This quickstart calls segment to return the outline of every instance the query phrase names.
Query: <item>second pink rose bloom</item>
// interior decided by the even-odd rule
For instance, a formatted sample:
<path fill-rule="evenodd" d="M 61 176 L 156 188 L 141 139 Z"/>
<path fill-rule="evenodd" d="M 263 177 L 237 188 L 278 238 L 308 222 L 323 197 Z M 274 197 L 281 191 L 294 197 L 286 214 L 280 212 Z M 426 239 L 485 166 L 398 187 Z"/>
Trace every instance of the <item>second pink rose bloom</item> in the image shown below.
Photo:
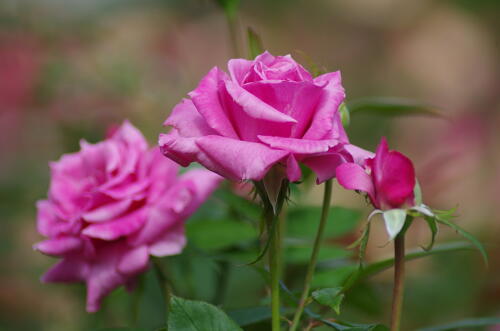
<path fill-rule="evenodd" d="M 345 97 L 339 72 L 326 73 L 315 78 L 290 56 L 274 56 L 266 52 L 251 60 L 233 59 L 228 62 L 229 75 L 215 66 L 201 81 L 197 88 L 188 95 L 192 98 L 182 100 L 174 109 L 164 124 L 173 128 L 169 133 L 160 135 L 159 144 L 164 155 L 184 166 L 197 162 L 231 180 L 261 180 L 273 165 L 280 164 L 285 167 L 286 176 L 291 182 L 301 180 L 300 162 L 311 168 L 317 174 L 318 183 L 334 177 L 336 166 L 345 162 L 358 162 L 373 155 L 350 144 L 340 119 L 339 108 Z"/>
<path fill-rule="evenodd" d="M 194 169 L 178 176 L 179 166 L 161 155 L 157 148 L 149 149 L 146 141 L 140 132 L 130 123 L 126 122 L 108 135 L 106 140 L 93 145 L 82 140 L 80 152 L 63 155 L 60 160 L 51 163 L 51 181 L 47 199 L 38 202 L 37 228 L 40 234 L 47 238 L 33 247 L 40 252 L 62 259 L 43 275 L 42 282 L 84 282 L 87 287 L 87 311 L 93 312 L 97 311 L 103 298 L 113 290 L 122 285 L 132 287 L 137 276 L 148 268 L 150 256 L 161 257 L 180 253 L 185 245 L 184 224 L 187 219 L 210 195 L 222 180 L 220 176 L 204 169 Z"/>

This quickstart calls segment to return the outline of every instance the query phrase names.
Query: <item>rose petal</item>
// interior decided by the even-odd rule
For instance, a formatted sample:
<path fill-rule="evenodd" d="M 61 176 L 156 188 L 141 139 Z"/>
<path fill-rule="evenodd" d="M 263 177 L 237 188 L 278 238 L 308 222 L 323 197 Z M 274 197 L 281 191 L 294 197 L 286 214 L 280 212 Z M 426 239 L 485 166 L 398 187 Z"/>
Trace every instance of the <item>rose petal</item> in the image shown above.
<path fill-rule="evenodd" d="M 271 166 L 286 156 L 290 152 L 274 150 L 260 143 L 246 142 L 218 136 L 205 136 L 207 137 L 198 138 L 196 142 L 201 149 L 213 162 L 214 168 L 210 167 L 206 164 L 203 164 L 211 170 L 227 178 L 234 180 L 261 180 Z"/>
<path fill-rule="evenodd" d="M 90 222 L 101 222 L 109 220 L 118 216 L 124 212 L 131 206 L 132 200 L 130 199 L 124 199 L 126 200 L 117 201 L 110 203 L 104 205 L 89 212 L 84 213 L 82 217 L 83 217 L 85 221 Z"/>
<path fill-rule="evenodd" d="M 121 258 L 117 267 L 119 272 L 128 277 L 136 275 L 143 272 L 147 270 L 149 258 L 149 254 L 147 246 L 140 246 L 127 251 Z"/>
<path fill-rule="evenodd" d="M 165 126 L 173 126 L 182 137 L 196 137 L 206 135 L 215 134 L 215 131 L 208 125 L 203 116 L 201 116 L 192 101 L 188 99 L 183 99 L 180 103 L 175 106 L 167 119 L 164 123 Z"/>
<path fill-rule="evenodd" d="M 339 141 L 334 139 L 328 140 L 308 140 L 304 139 L 290 138 L 271 136 L 264 136 L 258 135 L 259 140 L 273 148 L 286 150 L 294 153 L 301 154 L 310 154 L 326 152 L 331 148 L 339 144 Z"/>
<path fill-rule="evenodd" d="M 317 106 L 324 92 L 322 88 L 310 82 L 298 81 L 263 81 L 253 83 L 245 84 L 244 88 L 259 100 L 271 106 L 278 111 L 292 118 L 296 121 L 289 135 L 290 137 L 301 138 L 307 129 L 315 112 Z M 267 135 L 279 135 L 275 133 L 264 134 Z"/>
<path fill-rule="evenodd" d="M 242 84 L 245 78 L 253 64 L 253 61 L 244 59 L 232 59 L 228 61 L 228 69 L 231 79 L 239 84 Z"/>
<path fill-rule="evenodd" d="M 200 81 L 200 82 L 197 88 L 189 94 L 198 111 L 204 118 L 209 126 L 220 134 L 232 138 L 237 138 L 237 135 L 230 121 L 227 116 L 226 110 L 220 101 L 220 88 L 229 78 L 224 72 L 215 67 Z"/>
<path fill-rule="evenodd" d="M 47 200 L 42 200 L 37 202 L 37 229 L 39 233 L 45 236 L 49 237 L 56 236 L 62 234 L 74 234 L 78 233 L 81 227 L 81 223 L 77 220 L 76 221 L 60 219 L 57 215 L 52 204 Z"/>
<path fill-rule="evenodd" d="M 330 152 L 304 158 L 301 162 L 313 170 L 317 177 L 317 184 L 321 183 L 336 176 L 336 172 L 337 166 L 343 163 L 350 161 L 346 156 L 340 152 Z"/>
<path fill-rule="evenodd" d="M 140 131 L 136 128 L 126 119 L 121 126 L 115 132 L 112 136 L 112 139 L 117 140 L 123 142 L 132 147 L 136 150 L 145 151 L 149 148 L 146 140 Z"/>
<path fill-rule="evenodd" d="M 286 171 L 287 177 L 289 181 L 294 182 L 299 181 L 301 177 L 301 170 L 299 165 L 296 159 L 293 155 L 289 155 L 287 159 Z"/>
<path fill-rule="evenodd" d="M 225 84 L 227 91 L 236 103 L 241 106 L 243 111 L 252 118 L 267 121 L 279 123 L 297 123 L 297 120 L 279 111 L 255 95 L 251 93 L 237 84 L 231 81 L 226 81 Z"/>
<path fill-rule="evenodd" d="M 179 215 L 172 211 L 167 200 L 167 202 L 163 205 L 157 205 L 149 208 L 145 224 L 140 231 L 128 237 L 127 242 L 133 246 L 138 246 L 145 245 L 157 239 L 160 235 L 179 222 L 183 220 Z"/>
<path fill-rule="evenodd" d="M 147 208 L 142 208 L 109 222 L 91 224 L 84 229 L 81 233 L 87 236 L 93 238 L 105 240 L 114 240 L 120 238 L 120 237 L 129 235 L 139 230 L 146 221 Z"/>
<path fill-rule="evenodd" d="M 154 243 L 149 246 L 149 254 L 159 257 L 174 255 L 181 253 L 183 248 L 186 244 L 186 238 L 184 234 L 184 227 L 183 223 L 179 223 L 178 225 L 174 227 L 157 239 Z"/>
<path fill-rule="evenodd" d="M 365 192 L 369 195 L 373 202 L 375 202 L 374 198 L 375 192 L 372 179 L 370 175 L 360 166 L 354 163 L 344 163 L 336 168 L 336 177 L 340 185 L 349 190 L 357 190 Z M 375 203 L 375 207 L 379 208 L 378 207 Z"/>
<path fill-rule="evenodd" d="M 345 97 L 344 90 L 340 82 L 340 71 L 320 75 L 313 80 L 319 86 L 323 86 L 325 92 L 318 104 L 313 118 L 311 123 L 303 138 L 306 139 L 321 139 L 326 136 L 324 135 L 331 134 L 334 128 L 334 124 L 340 118 L 335 116 L 341 103 L 342 103 Z M 337 124 L 336 129 L 339 130 L 342 126 Z M 339 139 L 343 135 L 339 133 Z"/>
<path fill-rule="evenodd" d="M 88 265 L 81 260 L 77 258 L 66 258 L 53 265 L 41 278 L 42 283 L 66 282 L 79 282 L 84 281 L 87 275 L 89 270 Z"/>
<path fill-rule="evenodd" d="M 367 151 L 357 146 L 350 144 L 346 144 L 342 147 L 352 156 L 354 163 L 356 163 L 363 166 L 365 163 L 367 159 L 372 159 L 375 155 L 375 154 L 369 151 Z"/>
<path fill-rule="evenodd" d="M 194 212 L 213 192 L 219 185 L 224 178 L 215 173 L 204 169 L 193 169 L 182 175 L 179 179 L 182 183 L 188 181 L 192 183 L 191 190 L 193 194 L 191 202 L 184 212 L 188 215 Z"/>
<path fill-rule="evenodd" d="M 81 239 L 76 237 L 64 236 L 66 237 L 60 237 L 53 239 L 49 239 L 35 244 L 33 248 L 45 254 L 50 255 L 62 255 L 79 250 L 83 247 L 83 243 Z"/>
<path fill-rule="evenodd" d="M 377 187 L 377 196 L 379 200 L 384 205 L 383 208 L 387 207 L 396 208 L 401 206 L 407 203 L 413 206 L 414 200 L 415 173 L 412 162 L 404 155 L 396 151 L 390 151 L 385 160 L 383 168 L 383 177 L 381 178 L 381 182 Z"/>

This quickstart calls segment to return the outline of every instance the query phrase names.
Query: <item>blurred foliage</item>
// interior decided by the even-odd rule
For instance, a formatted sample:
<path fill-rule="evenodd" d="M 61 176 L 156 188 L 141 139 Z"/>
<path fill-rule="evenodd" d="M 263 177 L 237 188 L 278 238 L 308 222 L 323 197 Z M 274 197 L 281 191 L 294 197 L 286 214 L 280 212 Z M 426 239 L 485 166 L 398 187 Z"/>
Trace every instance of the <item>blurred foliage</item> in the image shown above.
<path fill-rule="evenodd" d="M 164 327 L 166 305 L 153 269 L 142 275 L 134 292 L 119 289 L 107 297 L 99 314 L 87 314 L 84 310 L 85 287 L 78 285 L 41 285 L 38 278 L 55 260 L 32 252 L 31 245 L 40 239 L 35 230 L 35 201 L 46 196 L 49 175 L 48 162 L 77 149 L 81 138 L 94 142 L 102 139 L 108 126 L 129 117 L 154 143 L 170 108 L 195 87 L 200 77 L 214 65 L 223 66 L 230 55 L 226 27 L 219 3 L 233 14 L 238 6 L 242 36 L 251 25 L 260 35 L 253 35 L 252 57 L 261 47 L 260 36 L 272 53 L 290 53 L 315 72 L 342 69 L 348 104 L 377 95 L 411 97 L 439 107 L 446 117 L 456 117 L 451 121 L 382 117 L 379 112 L 400 110 L 395 103 L 361 104 L 366 111 L 352 112 L 348 132 L 352 142 L 373 150 L 382 135 L 392 137 L 395 147 L 404 146 L 417 158 L 425 197 L 445 207 L 458 203 L 467 212 L 464 227 L 480 235 L 490 256 L 490 268 L 485 270 L 479 254 L 467 252 L 471 245 L 445 241 L 455 235 L 444 231 L 431 253 L 409 247 L 411 258 L 427 257 L 411 264 L 405 306 L 405 329 L 410 330 L 467 318 L 459 327 L 473 325 L 478 329 L 497 320 L 479 318 L 500 315 L 498 223 L 498 129 L 498 41 L 500 1 L 494 0 L 460 0 L 413 2 L 401 6 L 396 2 L 279 0 L 275 1 L 151 0 L 139 2 L 127 0 L 95 1 L 1 1 L 0 5 L 0 62 L 6 50 L 18 49 L 29 60 L 14 68 L 30 78 L 26 87 L 20 85 L 17 99 L 6 106 L 0 89 L 0 252 L 0 330 L 82 331 L 115 328 L 114 330 L 153 330 Z M 189 244 L 182 254 L 162 260 L 176 295 L 191 300 L 203 300 L 221 308 L 245 330 L 266 330 L 269 318 L 264 263 L 247 266 L 259 254 L 260 207 L 250 194 L 227 183 L 187 222 Z M 289 315 L 294 305 L 293 296 L 300 290 L 320 214 L 319 199 L 310 169 L 302 168 L 306 182 L 300 187 L 293 185 L 286 226 L 284 283 L 291 289 L 282 314 Z M 339 207 L 350 198 L 334 194 L 335 204 L 330 213 L 312 289 L 320 291 L 344 286 L 358 270 L 358 253 L 344 248 L 357 238 L 367 210 Z M 392 259 L 383 259 L 384 249 L 378 247 L 386 238 L 374 234 L 364 270 L 342 300 L 342 320 L 386 323 L 390 302 L 391 276 L 383 272 L 391 267 Z M 447 133 L 462 113 L 473 114 L 482 125 L 478 131 L 489 139 L 479 145 L 464 145 L 462 154 L 455 152 L 464 139 L 469 144 L 471 127 L 459 128 L 459 135 L 445 139 L 437 133 Z M 326 306 L 313 301 L 308 307 L 307 318 L 337 318 L 329 300 Z M 419 157 L 440 146 L 451 153 L 432 160 Z M 413 247 L 427 240 L 416 231 Z M 482 185 L 479 191 L 470 185 L 469 179 Z M 472 161 L 483 162 L 475 168 L 469 165 Z M 454 91 L 452 82 L 458 82 L 460 89 Z M 12 87 L 20 80 L 9 78 Z M 459 184 L 465 185 L 465 193 L 461 194 Z M 474 68 L 474 75 L 462 70 Z M 354 203 L 362 208 L 358 196 Z M 439 170 L 449 162 L 451 167 Z M 443 34 L 445 39 L 432 39 Z"/>

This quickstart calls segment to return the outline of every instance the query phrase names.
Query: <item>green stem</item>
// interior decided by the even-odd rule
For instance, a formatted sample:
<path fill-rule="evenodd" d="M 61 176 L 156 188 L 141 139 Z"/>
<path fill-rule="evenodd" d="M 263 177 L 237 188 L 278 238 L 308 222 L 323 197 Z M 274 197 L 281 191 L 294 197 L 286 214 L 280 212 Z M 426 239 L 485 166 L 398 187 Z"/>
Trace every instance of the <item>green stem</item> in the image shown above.
<path fill-rule="evenodd" d="M 169 310 L 170 296 L 171 296 L 167 277 L 163 269 L 161 262 L 157 258 L 153 258 L 153 263 L 155 274 L 162 292 L 162 295 L 164 299 L 166 307 L 166 320 L 168 326 L 168 318 Z"/>
<path fill-rule="evenodd" d="M 296 311 L 291 326 L 290 331 L 295 331 L 299 324 L 301 316 L 305 307 L 305 305 L 309 295 L 310 284 L 314 273 L 325 227 L 328 216 L 330 205 L 332 189 L 332 180 L 328 180 L 325 184 L 322 211 L 319 225 L 314 243 L 313 250 L 311 255 L 311 259 L 307 269 L 304 285 L 303 291 Z"/>
<path fill-rule="evenodd" d="M 228 284 L 229 275 L 230 271 L 230 266 L 228 262 L 227 261 L 223 261 L 218 263 L 219 267 L 219 273 L 216 285 L 216 293 L 215 291 L 213 302 L 214 300 L 215 305 L 221 305 L 223 302 L 225 297 Z"/>
<path fill-rule="evenodd" d="M 276 222 L 274 231 L 270 233 L 271 237 L 271 244 L 269 248 L 269 265 L 271 280 L 271 299 L 272 321 L 272 331 L 279 331 L 280 329 L 281 318 L 280 315 L 280 287 L 279 283 L 280 277 L 280 232 L 280 222 L 271 210 L 267 214 L 268 220 L 272 222 Z"/>
<path fill-rule="evenodd" d="M 397 236 L 394 242 L 395 259 L 394 270 L 394 277 L 393 300 L 392 306 L 391 327 L 391 331 L 399 331 L 400 329 L 402 311 L 403 299 L 404 288 L 405 260 L 405 234 L 403 230 Z"/>

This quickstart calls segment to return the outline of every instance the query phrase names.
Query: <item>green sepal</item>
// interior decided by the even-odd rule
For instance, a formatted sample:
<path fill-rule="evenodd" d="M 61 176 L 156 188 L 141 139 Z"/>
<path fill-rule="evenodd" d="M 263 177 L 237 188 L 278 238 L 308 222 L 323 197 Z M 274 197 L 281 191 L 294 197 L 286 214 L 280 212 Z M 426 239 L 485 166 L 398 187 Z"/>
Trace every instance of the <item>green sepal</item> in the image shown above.
<path fill-rule="evenodd" d="M 435 218 L 436 217 L 422 215 L 427 224 L 431 232 L 431 239 L 430 243 L 426 246 L 420 246 L 426 251 L 428 251 L 432 249 L 434 245 L 436 237 L 438 233 L 438 229 L 437 222 Z"/>
<path fill-rule="evenodd" d="M 327 288 L 314 291 L 311 295 L 314 300 L 320 304 L 328 306 L 335 311 L 338 316 L 340 313 L 340 306 L 345 296 L 345 295 L 342 291 L 342 287 L 336 287 L 334 288 Z"/>
<path fill-rule="evenodd" d="M 484 263 L 488 266 L 488 258 L 487 253 L 484 247 L 479 240 L 475 238 L 472 234 L 467 231 L 451 221 L 454 216 L 455 208 L 447 211 L 435 210 L 432 211 L 436 214 L 435 219 L 437 222 L 448 226 L 454 230 L 459 234 L 468 240 L 478 249 L 481 254 L 483 258 Z"/>

